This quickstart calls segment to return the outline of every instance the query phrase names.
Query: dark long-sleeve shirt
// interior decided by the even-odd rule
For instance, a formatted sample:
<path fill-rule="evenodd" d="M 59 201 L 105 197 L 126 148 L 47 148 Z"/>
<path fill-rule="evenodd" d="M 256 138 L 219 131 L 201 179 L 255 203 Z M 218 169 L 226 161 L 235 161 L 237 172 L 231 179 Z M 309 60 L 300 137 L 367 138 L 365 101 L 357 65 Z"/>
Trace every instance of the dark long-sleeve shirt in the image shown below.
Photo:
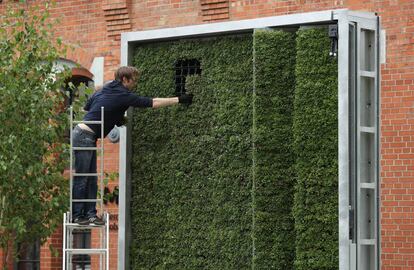
<path fill-rule="evenodd" d="M 152 107 L 153 103 L 152 98 L 139 96 L 136 94 L 131 92 L 118 81 L 112 81 L 104 86 L 100 91 L 94 93 L 88 100 L 84 108 L 87 112 L 84 118 L 85 121 L 101 121 L 101 107 L 104 107 L 104 136 L 106 136 L 112 129 L 115 125 L 121 126 L 125 112 L 130 106 L 143 108 Z M 97 124 L 87 124 L 96 134 L 97 138 L 101 138 L 101 126 Z"/>

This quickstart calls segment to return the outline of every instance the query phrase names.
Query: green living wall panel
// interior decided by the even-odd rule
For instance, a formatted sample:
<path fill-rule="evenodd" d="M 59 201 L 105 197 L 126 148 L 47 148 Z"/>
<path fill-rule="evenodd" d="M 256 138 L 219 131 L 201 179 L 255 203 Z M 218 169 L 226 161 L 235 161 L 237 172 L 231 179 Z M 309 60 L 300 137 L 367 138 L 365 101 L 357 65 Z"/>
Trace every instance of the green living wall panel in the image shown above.
<path fill-rule="evenodd" d="M 313 28 L 291 33 L 279 31 L 259 30 L 254 34 L 227 36 L 214 38 L 164 42 L 140 45 L 135 51 L 134 64 L 142 72 L 137 91 L 141 96 L 173 96 L 175 89 L 175 64 L 177 60 L 199 59 L 202 71 L 201 76 L 187 77 L 186 89 L 194 95 L 194 103 L 189 107 L 179 106 L 156 109 L 135 109 L 133 120 L 132 209 L 131 269 L 338 269 L 337 199 L 337 59 L 329 57 L 330 41 L 327 37 L 327 29 Z"/>
<path fill-rule="evenodd" d="M 300 29 L 297 34 L 296 77 L 296 84 L 294 106 L 294 147 L 296 155 L 296 167 L 297 181 L 295 189 L 294 211 L 296 234 L 296 252 L 295 269 L 304 270 L 338 269 L 338 193 L 337 189 L 338 177 L 338 138 L 337 91 L 338 87 L 337 78 L 337 59 L 329 56 L 330 44 L 326 28 Z"/>
<path fill-rule="evenodd" d="M 266 30 L 256 30 L 254 36 L 255 97 L 254 108 L 254 140 L 255 144 L 254 167 L 254 228 L 253 228 L 255 251 L 253 260 L 255 269 L 278 269 L 282 270 L 293 269 L 295 247 L 294 224 L 292 210 L 295 178 L 293 168 L 294 162 L 292 124 L 293 100 L 295 81 L 295 35 L 289 32 Z"/>
<path fill-rule="evenodd" d="M 251 233 L 252 213 L 251 196 L 252 174 L 251 126 L 252 120 L 252 36 L 236 36 L 193 41 L 171 42 L 140 46 L 135 53 L 134 64 L 143 72 L 139 84 L 139 94 L 150 96 L 171 96 L 175 90 L 174 74 L 174 62 L 180 59 L 196 59 L 200 60 L 203 75 L 187 78 L 187 89 L 195 95 L 193 106 L 180 106 L 151 110 L 135 110 L 133 126 L 133 157 L 132 226 L 131 269 L 250 269 L 252 248 Z"/>

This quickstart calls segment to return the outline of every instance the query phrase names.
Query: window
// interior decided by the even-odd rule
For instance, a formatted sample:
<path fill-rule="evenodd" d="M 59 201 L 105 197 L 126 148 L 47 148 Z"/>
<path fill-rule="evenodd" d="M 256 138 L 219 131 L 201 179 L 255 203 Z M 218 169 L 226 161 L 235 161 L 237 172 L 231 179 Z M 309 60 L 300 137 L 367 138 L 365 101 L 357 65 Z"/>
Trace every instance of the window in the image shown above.
<path fill-rule="evenodd" d="M 82 93 L 83 87 L 81 87 L 82 83 L 85 87 L 93 87 L 93 81 L 87 77 L 83 76 L 81 76 L 73 75 L 67 82 L 65 89 L 65 90 L 68 94 L 66 95 L 68 96 L 66 101 L 65 102 L 65 106 L 71 106 L 74 100 L 78 98 L 80 94 L 81 95 L 85 95 L 85 93 Z M 74 88 L 73 88 L 69 85 L 71 84 Z"/>
<path fill-rule="evenodd" d="M 76 248 L 80 249 L 89 248 L 91 247 L 91 232 L 88 228 L 83 230 L 74 230 L 73 233 L 73 247 Z M 82 254 L 76 254 L 78 255 L 73 255 L 73 259 L 72 260 L 73 266 L 72 270 L 90 270 L 91 268 L 91 257 L 90 255 Z"/>
<path fill-rule="evenodd" d="M 85 93 L 84 88 L 87 87 L 93 88 L 93 81 L 89 78 L 85 76 L 77 75 L 72 75 L 72 77 L 67 81 L 64 89 L 63 90 L 65 91 L 66 95 L 64 103 L 65 108 L 69 108 L 75 100 L 79 99 L 79 96 L 82 95 L 86 97 Z M 64 136 L 67 143 L 70 143 L 70 131 L 71 130 L 67 129 Z M 83 103 L 82 106 L 84 105 Z"/>
<path fill-rule="evenodd" d="M 186 78 L 187 75 L 200 75 L 201 73 L 200 63 L 199 60 L 195 59 L 192 59 L 188 60 L 177 60 L 175 63 L 175 75 L 176 95 L 178 95 L 182 94 L 186 92 L 185 86 Z"/>
<path fill-rule="evenodd" d="M 23 243 L 18 245 L 19 255 L 16 262 L 15 267 L 16 270 L 39 270 L 40 268 L 40 241 L 38 240 L 32 243 Z"/>

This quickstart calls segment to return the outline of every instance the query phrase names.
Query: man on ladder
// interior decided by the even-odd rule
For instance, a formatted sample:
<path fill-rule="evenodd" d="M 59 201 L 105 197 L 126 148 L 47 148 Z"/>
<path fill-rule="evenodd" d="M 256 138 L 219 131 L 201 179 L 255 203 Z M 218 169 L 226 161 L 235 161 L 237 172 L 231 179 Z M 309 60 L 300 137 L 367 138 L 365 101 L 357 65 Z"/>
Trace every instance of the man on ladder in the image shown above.
<path fill-rule="evenodd" d="M 178 97 L 162 98 L 157 98 L 141 97 L 130 91 L 136 87 L 139 76 L 139 72 L 136 68 L 128 66 L 118 68 L 115 74 L 115 80 L 103 86 L 102 90 L 94 93 L 87 102 L 84 108 L 87 112 L 83 121 L 101 121 L 101 107 L 104 107 L 104 138 L 113 129 L 115 125 L 121 126 L 125 112 L 129 107 L 156 108 L 174 105 L 180 103 L 188 105 L 192 103 L 192 95 L 184 94 Z M 104 225 L 105 223 L 103 219 L 97 216 L 96 206 L 96 202 L 73 202 L 72 209 L 72 222 L 81 225 Z M 101 137 L 101 128 L 99 124 L 89 124 L 79 123 L 74 129 L 72 134 L 73 146 L 78 147 L 96 147 L 96 140 Z M 96 199 L 98 185 L 96 176 L 74 176 L 72 193 L 75 200 L 88 199 Z M 92 150 L 84 151 L 75 151 L 75 167 L 76 173 L 96 173 L 96 151 Z"/>

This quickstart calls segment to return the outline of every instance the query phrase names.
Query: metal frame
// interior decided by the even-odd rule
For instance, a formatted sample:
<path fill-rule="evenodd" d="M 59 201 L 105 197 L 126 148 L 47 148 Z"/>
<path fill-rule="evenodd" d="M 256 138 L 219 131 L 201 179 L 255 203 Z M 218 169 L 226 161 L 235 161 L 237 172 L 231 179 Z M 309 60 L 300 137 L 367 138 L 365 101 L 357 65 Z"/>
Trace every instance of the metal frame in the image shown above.
<path fill-rule="evenodd" d="M 100 269 L 109 270 L 109 214 L 104 211 L 103 197 L 104 195 L 104 134 L 104 107 L 101 107 L 101 121 L 73 121 L 73 108 L 71 105 L 70 110 L 70 166 L 69 170 L 70 180 L 70 205 L 69 212 L 64 213 L 63 222 L 63 252 L 62 269 L 72 269 L 72 255 L 77 254 L 99 254 Z M 96 202 L 98 207 L 97 207 L 105 222 L 105 226 L 89 225 L 85 226 L 72 223 L 72 206 L 73 202 Z M 78 123 L 91 124 L 99 124 L 101 128 L 101 138 L 100 147 L 73 147 L 73 132 L 74 124 L 80 124 Z M 97 176 L 99 180 L 100 191 L 99 198 L 95 199 L 73 199 L 72 189 L 74 176 Z M 100 155 L 100 161 L 99 172 L 95 173 L 78 173 L 74 172 L 73 163 L 73 154 L 75 150 L 78 151 L 99 151 Z M 73 231 L 80 229 L 97 229 L 99 232 L 99 242 L 100 248 L 73 248 Z"/>
<path fill-rule="evenodd" d="M 63 222 L 63 252 L 62 270 L 69 270 L 73 268 L 72 261 L 72 255 L 79 254 L 83 254 L 87 255 L 98 254 L 99 256 L 99 269 L 104 270 L 109 270 L 109 214 L 107 213 L 103 214 L 103 219 L 106 221 L 104 226 L 90 225 L 81 225 L 75 224 L 70 222 L 70 214 L 65 212 Z M 99 242 L 100 248 L 73 248 L 73 231 L 77 230 L 82 229 L 99 230 Z"/>
<path fill-rule="evenodd" d="M 353 245 L 349 235 L 350 219 L 350 199 L 349 178 L 355 173 L 351 171 L 350 160 L 351 145 L 350 138 L 350 107 L 355 100 L 350 100 L 349 87 L 349 50 L 348 46 L 349 28 L 349 22 L 358 25 L 372 25 L 378 38 L 380 27 L 376 14 L 367 12 L 357 12 L 346 9 L 321 11 L 245 20 L 216 23 L 125 33 L 121 34 L 121 65 L 131 65 L 134 49 L 138 44 L 188 38 L 204 37 L 245 32 L 252 32 L 258 28 L 271 28 L 318 24 L 337 23 L 339 32 L 338 47 L 338 151 L 339 170 L 338 189 L 339 218 L 338 222 L 339 228 L 339 270 L 346 270 L 351 269 L 368 270 L 355 267 L 359 258 L 355 254 L 357 247 Z M 120 193 L 118 249 L 118 270 L 129 269 L 128 258 L 129 254 L 130 224 L 129 211 L 131 168 L 131 131 L 129 123 L 127 130 L 121 131 L 120 152 Z M 377 248 L 375 258 L 376 264 L 374 269 L 380 269 L 380 261 L 379 195 L 379 86 L 379 67 L 378 58 L 376 70 L 368 75 L 374 75 L 376 79 L 375 89 L 376 97 L 375 154 L 376 162 L 375 166 L 377 171 L 374 182 L 376 183 L 376 233 L 375 241 Z M 377 39 L 376 57 L 379 58 L 379 40 Z M 128 117 L 132 118 L 132 110 L 128 110 Z"/>
<path fill-rule="evenodd" d="M 357 22 L 357 87 L 356 92 L 357 126 L 357 141 L 356 145 L 357 161 L 357 204 L 356 202 L 357 218 L 356 222 L 357 230 L 357 269 L 380 269 L 380 261 L 372 259 L 380 256 L 379 230 L 379 180 L 379 80 L 379 56 L 378 58 L 379 46 L 378 37 L 380 32 L 379 31 L 378 19 L 374 20 L 361 20 Z"/>

